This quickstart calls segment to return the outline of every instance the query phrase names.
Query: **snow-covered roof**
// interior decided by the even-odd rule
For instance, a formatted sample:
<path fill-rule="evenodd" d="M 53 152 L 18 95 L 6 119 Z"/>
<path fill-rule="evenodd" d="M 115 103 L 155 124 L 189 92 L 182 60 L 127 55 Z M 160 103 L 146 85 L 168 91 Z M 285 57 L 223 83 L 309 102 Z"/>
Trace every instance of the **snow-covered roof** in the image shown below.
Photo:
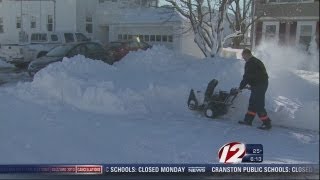
<path fill-rule="evenodd" d="M 101 9 L 97 11 L 98 18 L 100 18 L 100 22 L 102 23 L 111 24 L 149 24 L 170 23 L 174 22 L 178 23 L 183 21 L 186 20 L 181 14 L 176 11 L 172 9 L 166 8 L 135 8 L 133 9 L 124 9 L 121 11 L 105 11 Z"/>

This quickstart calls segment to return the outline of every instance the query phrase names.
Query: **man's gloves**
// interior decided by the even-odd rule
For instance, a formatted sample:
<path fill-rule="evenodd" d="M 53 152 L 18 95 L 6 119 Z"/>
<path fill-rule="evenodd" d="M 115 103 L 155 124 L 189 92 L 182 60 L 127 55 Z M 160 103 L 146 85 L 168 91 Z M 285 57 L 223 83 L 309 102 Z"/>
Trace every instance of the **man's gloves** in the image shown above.
<path fill-rule="evenodd" d="M 239 88 L 237 88 L 234 90 L 238 92 L 236 93 L 240 93 L 242 90 L 246 89 L 251 90 L 251 87 L 248 85 L 243 88 L 241 89 Z"/>
<path fill-rule="evenodd" d="M 243 88 L 244 89 L 252 90 L 250 89 L 252 88 L 248 85 Z"/>

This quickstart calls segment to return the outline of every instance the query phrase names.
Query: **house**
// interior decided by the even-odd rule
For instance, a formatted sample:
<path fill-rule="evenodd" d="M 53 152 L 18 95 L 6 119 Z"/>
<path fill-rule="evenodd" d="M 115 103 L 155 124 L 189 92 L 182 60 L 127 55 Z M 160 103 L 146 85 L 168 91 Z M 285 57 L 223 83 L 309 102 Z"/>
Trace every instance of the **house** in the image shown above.
<path fill-rule="evenodd" d="M 0 44 L 17 44 L 24 41 L 33 32 L 64 31 L 74 31 L 83 33 L 88 37 L 95 41 L 99 41 L 105 44 L 112 41 L 125 40 L 138 36 L 143 40 L 152 45 L 158 44 L 163 45 L 178 52 L 200 57 L 204 56 L 194 41 L 194 37 L 187 20 L 178 13 L 173 8 L 163 7 L 159 7 L 159 0 L 0 0 Z M 225 30 L 226 35 L 231 31 L 226 22 Z"/>
<path fill-rule="evenodd" d="M 66 31 L 76 31 L 84 33 L 89 37 L 93 36 L 93 22 L 95 11 L 98 1 L 96 0 L 30 0 L 0 0 L 0 44 L 17 44 L 24 41 L 31 33 L 36 32 Z"/>
<path fill-rule="evenodd" d="M 108 9 L 109 5 L 107 4 L 101 4 L 97 9 L 97 26 L 98 32 L 96 37 L 104 42 L 108 42 L 115 41 L 132 39 L 134 37 L 138 37 L 151 45 L 162 45 L 181 53 L 202 57 L 202 53 L 195 43 L 193 34 L 185 28 L 186 20 L 178 13 L 174 9 L 166 8 L 139 7 L 121 8 L 117 9 L 114 7 L 112 11 Z"/>
<path fill-rule="evenodd" d="M 0 44 L 17 44 L 19 41 L 19 34 L 22 39 L 22 32 L 45 31 L 53 31 L 54 25 L 54 19 L 53 21 L 54 13 L 54 1 L 50 0 L 51 1 L 24 1 L 4 0 L 0 0 Z"/>
<path fill-rule="evenodd" d="M 194 36 L 189 20 L 184 17 L 173 8 L 169 6 L 161 7 L 155 6 L 159 2 L 156 0 L 144 0 L 145 3 L 138 5 L 133 5 L 139 1 L 123 0 L 114 1 L 103 0 L 105 1 L 100 1 L 96 11 L 96 33 L 95 37 L 103 42 L 107 42 L 131 39 L 138 36 L 141 39 L 152 45 L 163 45 L 170 49 L 172 49 L 177 52 L 203 58 L 204 55 L 194 41 Z M 227 35 L 232 33 L 228 23 L 225 23 L 224 31 L 226 36 Z M 132 3 L 124 5 L 124 2 L 128 1 Z M 231 40 L 226 42 L 231 43 Z"/>
<path fill-rule="evenodd" d="M 255 18 L 260 18 L 254 23 L 253 34 L 253 48 L 257 46 L 262 42 L 266 40 L 273 40 L 277 42 L 281 45 L 297 45 L 302 46 L 306 48 L 309 46 L 311 41 L 315 38 L 317 42 L 319 48 L 319 0 L 255 0 L 253 5 L 254 7 L 254 14 Z"/>

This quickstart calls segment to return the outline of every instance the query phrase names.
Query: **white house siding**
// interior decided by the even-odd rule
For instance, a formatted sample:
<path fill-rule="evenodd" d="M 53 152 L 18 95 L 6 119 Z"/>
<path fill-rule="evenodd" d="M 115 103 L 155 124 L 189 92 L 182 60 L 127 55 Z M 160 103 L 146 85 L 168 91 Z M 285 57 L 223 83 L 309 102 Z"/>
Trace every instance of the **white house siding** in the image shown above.
<path fill-rule="evenodd" d="M 48 15 L 54 15 L 54 10 L 53 1 L 22 1 L 22 9 L 21 6 L 21 2 L 17 1 L 13 1 L 3 0 L 0 4 L 0 16 L 3 20 L 3 28 L 4 32 L 0 34 L 0 44 L 15 44 L 19 42 L 19 32 L 23 30 L 27 32 L 42 31 L 47 31 L 47 19 Z M 16 25 L 17 21 L 17 17 L 21 16 L 22 11 L 22 21 L 21 28 L 17 28 Z M 31 18 L 35 16 L 36 22 L 36 28 L 31 28 Z"/>
<path fill-rule="evenodd" d="M 77 29 L 76 21 L 77 19 L 77 10 L 76 8 L 77 0 L 56 0 L 56 6 L 57 10 L 56 17 L 56 30 L 59 31 L 76 31 Z"/>
<path fill-rule="evenodd" d="M 96 29 L 95 24 L 97 24 L 96 21 L 96 10 L 98 2 L 98 0 L 77 0 L 76 13 L 76 27 L 77 25 L 76 31 L 81 32 L 87 35 L 88 37 L 93 38 L 94 38 L 96 33 Z M 87 32 L 86 29 L 86 19 L 87 15 L 88 17 L 92 17 L 92 21 L 93 31 L 92 33 Z"/>
<path fill-rule="evenodd" d="M 190 32 L 185 33 L 182 35 L 176 35 L 176 36 L 180 37 L 176 39 L 180 39 L 181 43 L 180 47 L 180 51 L 181 53 L 197 57 L 203 58 L 204 56 L 200 49 L 194 41 L 194 39 L 195 37 L 193 32 L 192 31 L 188 31 Z"/>

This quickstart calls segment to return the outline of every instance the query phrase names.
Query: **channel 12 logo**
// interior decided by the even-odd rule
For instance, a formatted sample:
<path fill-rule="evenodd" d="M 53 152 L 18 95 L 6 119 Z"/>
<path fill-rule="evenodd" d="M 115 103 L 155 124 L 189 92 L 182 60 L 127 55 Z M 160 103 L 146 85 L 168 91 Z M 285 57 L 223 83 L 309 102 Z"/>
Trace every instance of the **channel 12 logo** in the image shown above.
<path fill-rule="evenodd" d="M 246 144 L 238 142 L 232 142 L 224 145 L 220 148 L 218 153 L 219 161 L 220 163 L 233 164 L 249 162 L 252 163 L 261 163 L 263 160 L 263 148 L 262 144 Z"/>

